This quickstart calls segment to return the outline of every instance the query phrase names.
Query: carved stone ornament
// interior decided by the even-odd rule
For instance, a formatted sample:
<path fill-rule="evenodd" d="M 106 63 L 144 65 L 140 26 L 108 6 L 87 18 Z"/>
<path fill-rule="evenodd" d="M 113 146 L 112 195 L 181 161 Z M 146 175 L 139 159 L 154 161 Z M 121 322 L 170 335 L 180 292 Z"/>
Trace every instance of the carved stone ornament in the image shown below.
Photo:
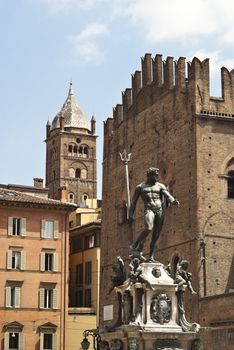
<path fill-rule="evenodd" d="M 157 278 L 161 277 L 161 272 L 159 268 L 153 268 L 152 271 L 153 276 Z"/>
<path fill-rule="evenodd" d="M 171 313 L 171 302 L 169 298 L 166 294 L 159 294 L 158 296 L 154 297 L 153 298 L 150 306 L 150 310 L 151 318 L 153 321 L 154 322 L 162 324 L 167 323 L 170 321 Z"/>
<path fill-rule="evenodd" d="M 123 344 L 121 340 L 119 339 L 113 339 L 111 342 L 110 346 L 110 350 L 122 350 L 123 348 Z"/>
<path fill-rule="evenodd" d="M 128 343 L 128 349 L 131 350 L 138 350 L 138 340 L 135 338 L 129 338 Z"/>
<path fill-rule="evenodd" d="M 183 348 L 179 345 L 178 341 L 171 339 L 168 340 L 166 339 L 159 340 L 161 339 L 157 340 L 156 341 L 154 344 L 154 350 L 182 350 Z"/>

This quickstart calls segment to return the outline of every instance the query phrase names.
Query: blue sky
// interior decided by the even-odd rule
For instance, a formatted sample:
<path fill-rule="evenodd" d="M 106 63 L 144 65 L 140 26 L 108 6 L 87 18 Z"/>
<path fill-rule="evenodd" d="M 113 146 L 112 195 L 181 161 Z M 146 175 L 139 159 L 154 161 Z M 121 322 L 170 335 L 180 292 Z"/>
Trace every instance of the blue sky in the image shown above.
<path fill-rule="evenodd" d="M 121 102 L 121 91 L 131 86 L 131 74 L 140 68 L 140 59 L 147 51 L 153 55 L 160 53 L 163 57 L 172 56 L 176 59 L 183 55 L 189 60 L 196 55 L 199 59 L 210 58 L 212 94 L 218 96 L 220 92 L 220 67 L 225 66 L 229 69 L 234 68 L 234 3 L 230 0 L 163 0 L 1 0 L 0 5 L 0 42 L 1 46 L 0 67 L 1 82 L 0 86 L 1 118 L 0 156 L 1 162 L 0 183 L 12 183 L 32 185 L 33 176 L 45 178 L 45 145 L 43 141 L 45 137 L 45 127 L 48 117 L 51 121 L 61 107 L 66 98 L 70 79 L 72 79 L 76 97 L 84 113 L 90 118 L 94 114 L 97 120 L 98 148 L 98 196 L 101 197 L 101 174 L 103 121 L 112 114 L 112 107 Z"/>

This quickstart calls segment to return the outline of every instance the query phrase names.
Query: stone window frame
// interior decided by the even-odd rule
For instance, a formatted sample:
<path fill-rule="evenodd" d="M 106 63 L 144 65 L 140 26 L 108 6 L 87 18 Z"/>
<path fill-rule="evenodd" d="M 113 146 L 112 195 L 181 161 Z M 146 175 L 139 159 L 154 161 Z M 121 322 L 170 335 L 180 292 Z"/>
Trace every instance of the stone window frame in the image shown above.
<path fill-rule="evenodd" d="M 229 183 L 229 181 L 233 179 L 233 187 L 234 185 L 234 155 L 232 154 L 225 158 L 221 168 L 222 173 L 217 176 L 221 179 L 222 179 L 222 190 L 224 194 L 224 198 L 228 200 L 232 200 L 234 199 L 234 195 L 232 196 L 229 195 L 229 191 L 230 191 L 228 187 Z M 231 175 L 230 177 L 230 173 L 232 173 Z"/>
<path fill-rule="evenodd" d="M 7 232 L 8 236 L 18 237 L 22 237 L 26 236 L 26 218 L 15 216 L 10 216 L 12 217 L 8 217 L 8 228 Z"/>
<path fill-rule="evenodd" d="M 24 344 L 24 335 L 22 331 L 24 326 L 21 324 L 15 321 L 13 322 L 5 324 L 3 329 L 4 333 L 4 350 L 11 350 L 10 345 L 10 340 L 11 336 L 18 335 L 18 348 L 19 350 L 23 350 L 25 349 Z"/>
<path fill-rule="evenodd" d="M 59 349 L 58 342 L 58 336 L 57 329 L 57 325 L 48 322 L 38 327 L 38 330 L 40 334 L 40 350 L 45 350 L 44 345 L 44 338 L 45 334 L 47 335 L 51 335 L 52 341 L 52 350 L 56 350 Z"/>
<path fill-rule="evenodd" d="M 40 271 L 43 272 L 58 272 L 58 254 L 55 250 L 47 249 L 43 249 L 40 254 Z M 51 263 L 51 267 L 49 266 Z M 51 258 L 49 257 L 50 255 L 51 257 Z"/>
<path fill-rule="evenodd" d="M 59 237 L 59 222 L 60 221 L 51 219 L 47 218 L 49 219 L 42 219 L 41 222 L 41 238 L 50 240 L 54 239 L 58 239 Z M 50 226 L 49 223 L 53 223 L 53 228 L 51 232 L 47 231 L 47 230 L 49 227 Z M 51 230 L 51 227 L 50 228 Z"/>

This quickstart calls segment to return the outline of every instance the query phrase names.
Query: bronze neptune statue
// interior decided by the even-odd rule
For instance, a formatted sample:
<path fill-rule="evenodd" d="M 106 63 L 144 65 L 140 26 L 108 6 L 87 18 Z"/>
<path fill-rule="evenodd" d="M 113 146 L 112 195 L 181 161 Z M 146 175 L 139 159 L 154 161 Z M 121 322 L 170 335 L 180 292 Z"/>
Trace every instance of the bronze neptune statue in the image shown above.
<path fill-rule="evenodd" d="M 147 172 L 147 180 L 136 186 L 135 192 L 132 199 L 129 211 L 129 219 L 128 221 L 130 225 L 132 224 L 134 211 L 139 198 L 140 196 L 144 203 L 144 229 L 139 235 L 136 241 L 132 244 L 130 248 L 134 251 L 138 251 L 142 252 L 145 241 L 150 232 L 152 231 L 152 237 L 150 245 L 150 254 L 149 261 L 154 263 L 154 256 L 157 248 L 157 244 L 156 244 L 163 226 L 166 204 L 168 202 L 173 205 L 180 206 L 179 202 L 169 193 L 165 185 L 157 181 L 159 173 L 159 169 L 150 167 Z"/>

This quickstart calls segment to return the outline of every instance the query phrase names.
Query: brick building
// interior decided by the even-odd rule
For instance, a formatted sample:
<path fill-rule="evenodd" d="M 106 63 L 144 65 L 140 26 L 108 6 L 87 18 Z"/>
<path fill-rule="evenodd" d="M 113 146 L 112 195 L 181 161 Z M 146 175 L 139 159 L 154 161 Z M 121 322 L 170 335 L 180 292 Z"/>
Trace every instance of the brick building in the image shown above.
<path fill-rule="evenodd" d="M 142 71 L 136 71 L 132 76 L 132 87 L 125 90 L 122 95 L 122 104 L 117 104 L 113 113 L 113 117 L 106 120 L 104 127 L 103 185 L 101 264 L 101 281 L 110 281 L 111 264 L 117 255 L 121 255 L 128 264 L 129 245 L 132 241 L 132 237 L 136 238 L 143 225 L 143 205 L 138 201 L 132 230 L 127 226 L 123 212 L 127 201 L 124 168 L 118 153 L 124 150 L 132 154 L 129 166 L 131 195 L 136 185 L 145 179 L 147 169 L 151 166 L 160 167 L 160 181 L 166 184 L 171 192 L 182 203 L 180 208 L 171 207 L 167 209 L 166 220 L 158 242 L 157 259 L 164 263 L 171 263 L 173 274 L 179 256 L 191 262 L 190 270 L 193 274 L 193 283 L 198 296 L 192 296 L 187 293 L 187 319 L 199 322 L 203 328 L 200 336 L 204 341 L 205 349 L 234 349 L 234 309 L 229 307 L 234 301 L 234 265 L 233 261 L 234 243 L 234 72 L 229 72 L 225 67 L 221 69 L 222 97 L 211 97 L 209 89 L 209 60 L 200 61 L 196 58 L 187 63 L 187 74 L 185 57 L 174 62 L 172 56 L 163 61 L 161 54 L 153 58 L 147 53 L 142 60 Z M 114 304 L 117 311 L 115 295 L 108 296 L 108 283 L 101 289 L 100 302 L 100 321 L 102 325 L 108 323 L 103 321 L 103 310 Z M 145 254 L 149 253 L 149 247 L 146 243 Z"/>
<path fill-rule="evenodd" d="M 67 200 L 72 203 L 76 203 L 80 205 L 84 205 L 86 200 L 90 198 L 96 198 L 96 136 L 95 134 L 96 122 L 93 116 L 90 122 L 80 108 L 76 100 L 71 83 L 70 84 L 68 96 L 62 108 L 52 121 L 52 124 L 48 121 L 46 128 L 46 185 L 49 189 L 49 198 L 59 199 L 59 188 L 63 187 L 67 187 L 68 196 Z"/>
<path fill-rule="evenodd" d="M 66 203 L 4 188 L 0 188 L 0 238 L 1 244 L 0 267 L 0 278 L 2 285 L 0 292 L 0 322 L 1 326 L 0 341 L 0 348 L 6 350 L 14 349 L 21 350 L 33 349 L 42 350 L 48 350 L 65 349 L 65 319 L 67 312 L 68 270 L 68 252 L 69 248 L 68 217 L 69 213 L 77 207 L 73 204 Z"/>

